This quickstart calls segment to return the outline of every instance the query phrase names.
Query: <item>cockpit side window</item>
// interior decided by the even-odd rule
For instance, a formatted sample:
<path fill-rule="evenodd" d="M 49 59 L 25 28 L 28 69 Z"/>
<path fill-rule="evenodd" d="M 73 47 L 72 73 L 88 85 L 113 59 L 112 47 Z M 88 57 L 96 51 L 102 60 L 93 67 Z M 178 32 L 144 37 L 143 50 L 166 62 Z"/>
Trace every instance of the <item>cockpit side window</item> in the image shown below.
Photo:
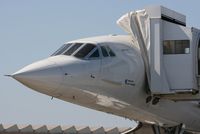
<path fill-rule="evenodd" d="M 74 56 L 78 58 L 83 58 L 89 54 L 96 46 L 93 44 L 87 44 L 77 52 Z"/>
<path fill-rule="evenodd" d="M 64 55 L 70 55 L 76 51 L 81 45 L 84 45 L 81 43 L 77 43 L 75 44 L 71 47 L 65 52 L 64 51 Z"/>
<path fill-rule="evenodd" d="M 114 52 L 113 52 L 109 46 L 101 46 L 102 53 L 104 57 L 110 57 L 108 56 L 112 57 L 115 57 L 116 56 Z"/>
<path fill-rule="evenodd" d="M 61 46 L 58 50 L 51 55 L 52 56 L 60 55 L 61 54 L 69 48 L 72 44 L 73 43 L 67 43 L 69 44 L 65 44 Z"/>
<path fill-rule="evenodd" d="M 102 53 L 104 57 L 108 57 L 109 56 L 107 51 L 105 47 L 106 46 L 101 46 Z"/>
<path fill-rule="evenodd" d="M 110 56 L 113 57 L 115 56 L 115 54 L 108 45 L 107 47 L 106 45 L 106 48 Z"/>

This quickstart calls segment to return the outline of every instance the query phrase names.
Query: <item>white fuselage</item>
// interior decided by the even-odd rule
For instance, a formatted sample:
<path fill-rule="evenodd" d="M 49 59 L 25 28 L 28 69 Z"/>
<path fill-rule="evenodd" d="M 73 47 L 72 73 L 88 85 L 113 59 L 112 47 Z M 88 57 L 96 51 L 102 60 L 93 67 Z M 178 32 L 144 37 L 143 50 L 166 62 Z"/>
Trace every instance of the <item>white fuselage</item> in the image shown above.
<path fill-rule="evenodd" d="M 78 40 L 69 43 L 93 43 L 99 51 L 99 58 L 78 58 L 73 55 L 58 55 L 52 56 L 46 59 L 32 64 L 13 74 L 13 77 L 25 85 L 37 91 L 60 99 L 69 102 L 93 109 L 113 114 L 147 123 L 154 123 L 163 126 L 174 126 L 182 123 L 185 124 L 187 129 L 196 131 L 200 131 L 200 111 L 199 104 L 194 102 L 175 102 L 168 100 L 161 100 L 157 105 L 153 105 L 150 103 L 146 103 L 146 99 L 148 96 L 147 91 L 148 87 L 147 85 L 144 66 L 139 47 L 131 41 L 131 37 L 127 36 L 105 36 L 101 37 L 97 37 Z M 101 50 L 101 46 L 109 46 L 115 54 L 115 56 L 110 56 L 104 57 Z"/>

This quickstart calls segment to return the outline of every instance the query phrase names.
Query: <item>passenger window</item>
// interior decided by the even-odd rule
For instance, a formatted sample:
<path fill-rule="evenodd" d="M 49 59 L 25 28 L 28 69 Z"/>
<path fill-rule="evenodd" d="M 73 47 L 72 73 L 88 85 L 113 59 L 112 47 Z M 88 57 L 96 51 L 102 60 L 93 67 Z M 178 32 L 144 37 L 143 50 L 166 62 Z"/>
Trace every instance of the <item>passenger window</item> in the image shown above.
<path fill-rule="evenodd" d="M 77 52 L 74 56 L 78 58 L 83 58 L 89 54 L 96 46 L 92 44 L 86 44 L 82 49 Z"/>
<path fill-rule="evenodd" d="M 70 55 L 76 51 L 82 44 L 83 43 L 77 43 L 75 44 L 64 53 L 64 55 Z"/>
<path fill-rule="evenodd" d="M 99 56 L 99 52 L 97 48 L 90 56 L 89 58 L 98 58 Z"/>
<path fill-rule="evenodd" d="M 65 44 L 60 47 L 56 52 L 55 52 L 50 56 L 55 56 L 61 54 L 69 48 L 72 44 L 73 43 L 68 43 L 70 44 Z"/>
<path fill-rule="evenodd" d="M 108 57 L 109 56 L 107 51 L 105 47 L 103 46 L 101 46 L 102 53 L 104 57 Z"/>
<path fill-rule="evenodd" d="M 109 46 L 106 46 L 106 48 L 110 56 L 113 57 L 115 56 L 114 52 L 111 50 Z"/>

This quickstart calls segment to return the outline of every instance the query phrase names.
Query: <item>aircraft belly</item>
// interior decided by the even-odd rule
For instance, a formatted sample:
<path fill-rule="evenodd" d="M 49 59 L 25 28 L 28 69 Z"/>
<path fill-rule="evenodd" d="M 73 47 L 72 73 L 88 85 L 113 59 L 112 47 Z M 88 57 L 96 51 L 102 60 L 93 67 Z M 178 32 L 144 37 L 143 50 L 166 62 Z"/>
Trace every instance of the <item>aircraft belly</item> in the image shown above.
<path fill-rule="evenodd" d="M 66 93 L 63 89 L 64 92 L 60 92 L 61 95 L 58 98 L 68 102 L 86 107 L 100 111 L 101 111 L 113 114 L 127 118 L 140 121 L 143 122 L 150 122 L 163 123 L 174 124 L 172 125 L 176 124 L 176 122 L 170 121 L 163 118 L 145 110 L 126 102 L 121 100 L 119 100 L 113 97 L 101 95 L 88 91 L 80 89 L 74 89 L 76 88 L 69 90 L 66 91 Z"/>

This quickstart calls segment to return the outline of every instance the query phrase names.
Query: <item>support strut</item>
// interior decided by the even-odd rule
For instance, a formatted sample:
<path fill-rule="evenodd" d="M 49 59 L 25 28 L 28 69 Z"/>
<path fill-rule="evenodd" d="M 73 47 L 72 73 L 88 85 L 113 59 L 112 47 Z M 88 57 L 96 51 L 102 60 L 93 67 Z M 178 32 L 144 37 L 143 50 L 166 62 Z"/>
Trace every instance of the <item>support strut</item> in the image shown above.
<path fill-rule="evenodd" d="M 184 134 L 184 126 L 185 125 L 181 124 L 177 126 L 171 127 L 167 127 L 167 128 L 159 126 L 160 125 L 145 124 L 140 124 L 138 128 L 133 131 L 131 132 L 133 133 L 126 133 L 129 134 L 147 134 L 145 133 L 152 134 Z"/>

